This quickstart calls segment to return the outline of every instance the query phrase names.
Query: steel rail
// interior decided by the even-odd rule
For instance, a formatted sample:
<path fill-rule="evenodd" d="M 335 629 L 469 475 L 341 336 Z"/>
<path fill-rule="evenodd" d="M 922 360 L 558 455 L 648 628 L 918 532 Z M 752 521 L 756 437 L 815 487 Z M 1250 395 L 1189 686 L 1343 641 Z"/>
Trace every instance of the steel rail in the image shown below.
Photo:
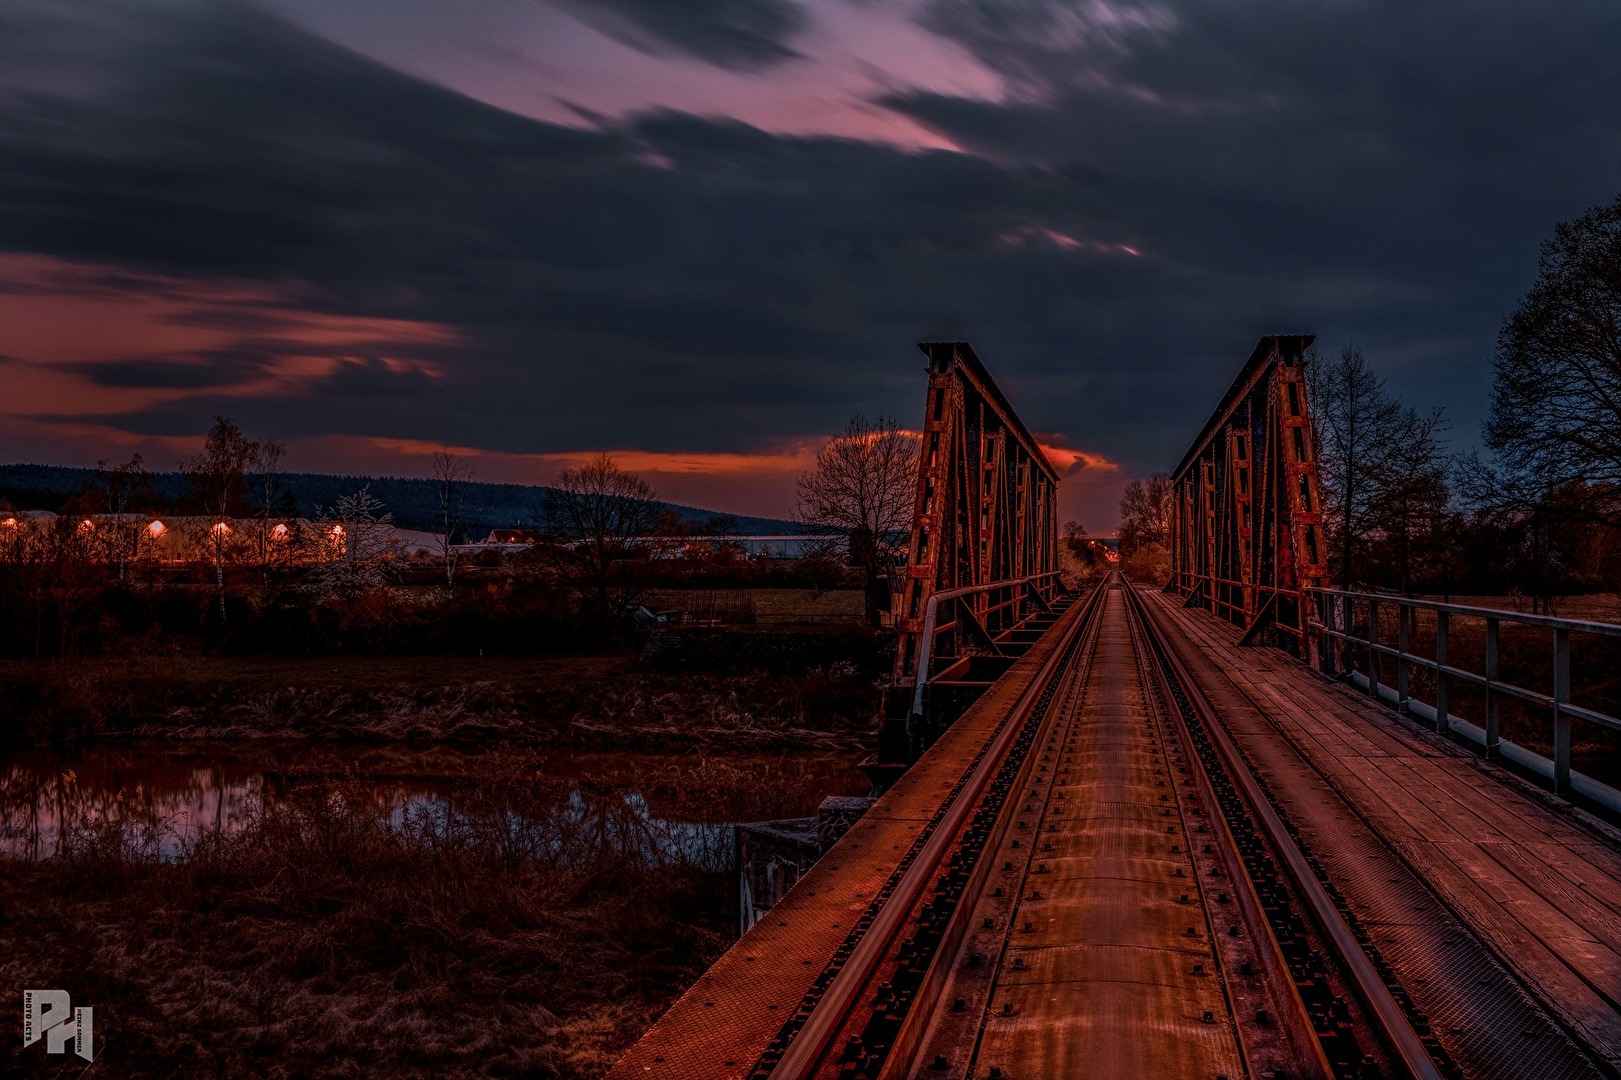
<path fill-rule="evenodd" d="M 911 918 L 912 909 L 926 888 L 936 879 L 941 862 L 956 842 L 1044 689 L 1062 669 L 1062 661 L 1079 632 L 1096 616 L 1101 588 L 1094 590 L 1015 704 L 961 791 L 932 830 L 928 840 L 827 987 L 823 995 L 770 1074 L 776 1080 L 809 1080 L 821 1065 L 876 970 L 890 954 L 895 938 Z"/>
<path fill-rule="evenodd" d="M 1277 931 L 1266 916 L 1265 905 L 1235 835 L 1240 823 L 1229 820 L 1221 807 L 1216 778 L 1199 752 L 1189 724 L 1178 707 L 1170 675 L 1157 659 L 1155 646 L 1149 642 L 1150 628 L 1133 602 L 1139 599 L 1130 585 L 1125 583 L 1127 619 L 1143 672 L 1161 699 L 1161 722 L 1165 731 L 1180 733 L 1188 745 L 1185 760 L 1199 792 L 1209 798 L 1211 833 L 1232 858 L 1230 878 L 1238 910 L 1251 928 L 1259 948 L 1269 950 L 1272 971 L 1290 973 L 1289 961 Z M 1297 982 L 1286 976 L 1274 990 L 1275 1000 L 1289 1010 L 1289 1016 L 1277 1015 L 1277 1023 L 1290 1032 L 1290 1040 L 1299 1053 L 1309 1056 L 1309 1063 L 1296 1062 L 1303 1077 L 1331 1077 L 1335 1074 Z M 1255 1075 L 1253 1033 L 1240 1022 L 1234 1025 L 1246 1075 Z M 1236 1002 L 1229 990 L 1228 1001 L 1237 1020 Z"/>
<path fill-rule="evenodd" d="M 1058 577 L 1062 571 L 1049 571 L 1038 574 L 1014 579 L 1007 579 L 982 585 L 969 586 L 932 593 L 926 603 L 923 627 L 919 640 L 916 658 L 916 680 L 911 711 L 913 717 L 922 717 L 933 639 L 936 631 L 939 602 L 969 595 L 1028 584 L 1050 577 Z"/>
<path fill-rule="evenodd" d="M 1213 709 L 1170 644 L 1169 635 L 1130 585 L 1126 586 L 1129 604 L 1158 644 L 1160 655 L 1204 724 L 1209 737 L 1297 887 L 1317 923 L 1336 952 L 1379 1027 L 1387 1046 L 1396 1054 L 1400 1064 L 1414 1080 L 1442 1080 L 1442 1074 L 1395 999 L 1266 796 L 1266 792 L 1245 763 Z"/>

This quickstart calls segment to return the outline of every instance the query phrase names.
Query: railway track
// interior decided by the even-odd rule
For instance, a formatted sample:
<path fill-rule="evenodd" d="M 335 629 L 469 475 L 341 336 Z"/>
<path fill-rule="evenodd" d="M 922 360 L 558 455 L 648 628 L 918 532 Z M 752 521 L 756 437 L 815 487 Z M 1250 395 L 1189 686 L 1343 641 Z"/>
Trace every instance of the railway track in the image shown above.
<path fill-rule="evenodd" d="M 1078 616 L 1059 624 L 1063 638 L 896 871 L 869 915 L 748 1075 L 761 1078 L 1106 1077 L 1442 1077 L 1497 1074 L 1456 1058 L 1406 990 L 1274 806 L 1141 598 L 1116 576 L 1088 595 Z"/>

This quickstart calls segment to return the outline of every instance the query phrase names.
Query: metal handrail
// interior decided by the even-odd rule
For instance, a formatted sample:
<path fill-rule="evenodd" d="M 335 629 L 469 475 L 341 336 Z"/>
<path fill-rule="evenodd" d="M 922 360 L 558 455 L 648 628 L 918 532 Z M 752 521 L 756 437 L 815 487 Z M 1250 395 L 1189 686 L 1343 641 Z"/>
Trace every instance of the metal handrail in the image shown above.
<path fill-rule="evenodd" d="M 1027 584 L 1047 578 L 1060 576 L 1061 572 L 1056 570 L 1014 579 L 1006 579 L 988 584 L 958 588 L 931 594 L 926 603 L 922 633 L 919 638 L 918 650 L 915 658 L 916 678 L 911 716 L 915 718 L 923 716 L 923 704 L 929 669 L 928 661 L 932 653 L 932 643 L 936 628 L 939 602 L 993 590 Z"/>
<path fill-rule="evenodd" d="M 1501 755 L 1552 781 L 1556 794 L 1575 792 L 1621 812 L 1621 791 L 1571 769 L 1572 720 L 1580 720 L 1621 732 L 1621 719 L 1571 703 L 1570 637 L 1573 632 L 1621 639 L 1621 625 L 1534 615 L 1401 596 L 1318 587 L 1306 591 L 1318 600 L 1308 629 L 1321 640 L 1338 640 L 1345 649 L 1337 664 L 1332 648 L 1320 648 L 1325 672 L 1333 676 L 1342 665 L 1347 679 L 1361 684 L 1370 696 L 1391 701 L 1397 708 L 1431 721 L 1438 732 L 1458 734 L 1481 746 L 1488 757 Z M 1544 693 L 1503 681 L 1499 676 L 1500 627 L 1503 622 L 1553 630 L 1552 693 Z M 1551 711 L 1553 755 L 1551 759 L 1500 737 L 1499 701 L 1506 696 Z M 1484 673 L 1456 667 L 1448 659 L 1449 620 L 1455 615 L 1485 621 Z M 1485 689 L 1485 723 L 1479 726 L 1451 713 L 1448 699 L 1449 679 Z M 1435 658 L 1415 654 L 1408 649 L 1412 612 L 1429 611 L 1436 615 Z M 1432 671 L 1436 678 L 1435 700 L 1432 705 L 1410 697 L 1409 671 L 1414 668 Z M 1377 641 L 1379 606 L 1392 605 L 1398 609 L 1398 639 L 1395 647 Z M 1396 660 L 1397 687 L 1381 686 L 1378 659 L 1387 656 Z M 1355 634 L 1355 610 L 1359 600 L 1368 607 L 1367 633 Z M 1357 672 L 1350 656 L 1353 647 L 1366 651 L 1368 674 Z M 1334 607 L 1339 607 L 1342 625 L 1333 625 Z"/>
<path fill-rule="evenodd" d="M 1522 624 L 1592 633 L 1606 636 L 1621 637 L 1621 625 L 1563 618 L 1457 604 L 1385 593 L 1374 593 L 1322 587 L 1304 589 L 1309 594 L 1329 595 L 1374 601 L 1378 603 L 1392 603 L 1398 606 L 1445 612 L 1492 619 L 1503 619 Z"/>

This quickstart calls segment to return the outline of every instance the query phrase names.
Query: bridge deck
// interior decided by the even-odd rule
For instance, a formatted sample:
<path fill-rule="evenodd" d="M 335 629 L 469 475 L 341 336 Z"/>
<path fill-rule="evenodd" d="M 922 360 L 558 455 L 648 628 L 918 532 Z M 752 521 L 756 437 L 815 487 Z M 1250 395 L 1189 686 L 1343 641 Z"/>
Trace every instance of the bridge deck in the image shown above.
<path fill-rule="evenodd" d="M 1191 671 L 1284 809 L 1340 880 L 1359 915 L 1388 953 L 1431 950 L 1443 958 L 1459 936 L 1428 908 L 1397 914 L 1373 889 L 1358 897 L 1357 878 L 1371 875 L 1387 848 L 1429 886 L 1570 1028 L 1614 1066 L 1621 1066 L 1621 833 L 1355 693 L 1312 673 L 1275 649 L 1239 647 L 1237 628 L 1157 593 L 1144 597 L 1180 634 L 1170 635 Z M 1310 784 L 1289 783 L 1305 775 L 1300 758 L 1344 801 L 1338 808 Z M 1455 1019 L 1456 1035 L 1471 1035 L 1464 1025 L 1497 1021 L 1467 1009 Z M 1459 980 L 1463 972 L 1445 962 L 1433 964 L 1437 979 Z M 1527 1054 L 1536 1054 L 1535 1024 L 1522 1036 Z"/>
<path fill-rule="evenodd" d="M 745 1076 L 822 974 L 920 832 L 931 821 L 1060 641 L 1064 627 L 1079 616 L 1078 606 L 1067 611 L 1049 633 L 1013 665 L 848 832 L 782 900 L 685 993 L 615 1067 L 610 1077 L 721 1079 Z"/>
<path fill-rule="evenodd" d="M 1207 860 L 1218 830 L 1207 780 L 1189 791 L 1180 728 L 1148 700 L 1122 591 L 1100 595 L 1093 623 L 1078 603 L 911 769 L 782 901 L 685 994 L 616 1067 L 613 1077 L 745 1077 L 787 1022 L 836 968 L 846 942 L 1021 698 L 1076 625 L 1090 658 L 1060 682 L 1017 791 L 986 854 L 994 891 L 965 896 L 966 950 L 985 957 L 984 965 L 944 963 L 946 986 L 920 1030 L 915 1075 L 1022 1077 L 1083 1062 L 1120 1076 L 1175 1061 L 1184 1075 L 1261 1075 L 1269 1070 L 1254 1031 L 1265 1015 L 1247 983 L 1287 986 L 1290 980 L 1227 955 L 1216 944 L 1240 933 L 1226 890 L 1216 898 L 1227 933 L 1211 935 Z M 1621 1070 L 1621 833 L 1270 648 L 1239 648 L 1234 626 L 1145 589 L 1142 628 L 1179 659 L 1182 685 L 1237 749 L 1226 758 L 1252 770 L 1316 877 L 1406 998 L 1418 1028 L 1464 1076 L 1587 1077 Z M 1245 871 L 1231 864 L 1218 880 L 1238 883 Z M 1259 941 L 1268 931 L 1258 925 L 1239 939 Z"/>

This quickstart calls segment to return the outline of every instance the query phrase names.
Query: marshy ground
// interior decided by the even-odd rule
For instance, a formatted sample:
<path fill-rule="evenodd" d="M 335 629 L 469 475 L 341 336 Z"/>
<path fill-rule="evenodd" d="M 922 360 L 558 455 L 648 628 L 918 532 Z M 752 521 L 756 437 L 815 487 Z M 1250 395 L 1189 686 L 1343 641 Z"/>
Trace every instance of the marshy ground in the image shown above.
<path fill-rule="evenodd" d="M 225 657 L 183 652 L 0 664 L 0 988 L 61 987 L 96 1010 L 97 1074 L 106 1075 L 597 1077 L 735 935 L 732 823 L 813 814 L 822 796 L 865 790 L 856 762 L 869 738 L 888 641 L 851 626 L 695 629 L 662 646 L 583 656 Z M 78 1059 L 49 1057 L 13 1038 L 0 1046 L 0 1074 L 79 1075 Z M 217 827 L 199 826 L 192 804 L 213 808 Z"/>

